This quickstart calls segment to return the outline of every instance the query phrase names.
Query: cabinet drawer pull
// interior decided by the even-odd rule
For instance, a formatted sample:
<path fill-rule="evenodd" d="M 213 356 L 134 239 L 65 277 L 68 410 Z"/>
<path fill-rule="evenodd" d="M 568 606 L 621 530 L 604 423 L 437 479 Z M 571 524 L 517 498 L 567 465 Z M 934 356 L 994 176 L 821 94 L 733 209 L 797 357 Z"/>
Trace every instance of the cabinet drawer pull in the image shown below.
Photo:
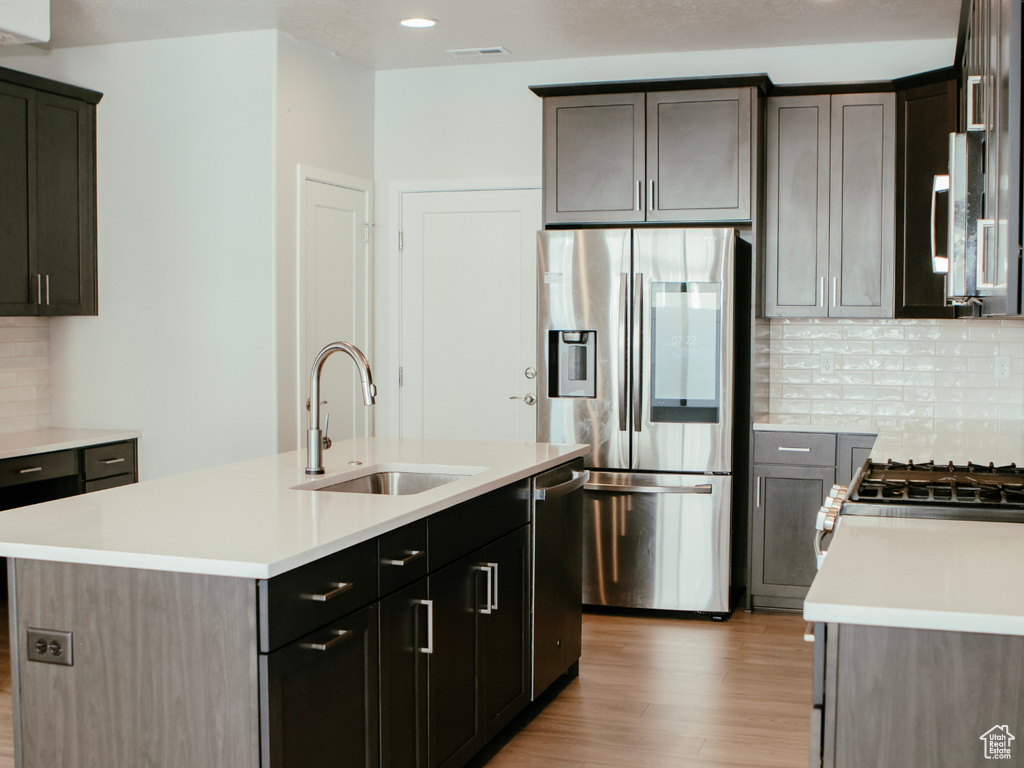
<path fill-rule="evenodd" d="M 427 607 L 427 642 L 426 646 L 419 649 L 420 652 L 426 654 L 433 654 L 433 622 L 434 618 L 433 601 L 429 599 L 420 599 L 419 604 Z"/>
<path fill-rule="evenodd" d="M 384 564 L 395 566 L 404 566 L 413 560 L 423 555 L 425 551 L 421 550 L 409 550 L 408 556 L 402 559 L 387 559 L 383 560 Z"/>
<path fill-rule="evenodd" d="M 838 295 L 838 277 L 833 277 L 832 286 L 832 307 L 837 307 Z"/>
<path fill-rule="evenodd" d="M 28 474 L 42 471 L 43 467 L 38 467 L 24 468 L 19 470 L 19 474 Z"/>
<path fill-rule="evenodd" d="M 104 460 L 100 460 L 100 463 L 107 465 L 111 465 L 125 462 L 125 457 L 119 457 L 117 458 L 108 459 Z"/>
<path fill-rule="evenodd" d="M 351 589 L 355 583 L 334 582 L 335 589 L 323 594 L 312 594 L 305 596 L 314 601 L 321 602 L 325 602 Z"/>
<path fill-rule="evenodd" d="M 793 452 L 810 453 L 812 448 L 806 447 L 795 447 L 779 446 L 777 451 L 784 452 Z"/>
<path fill-rule="evenodd" d="M 351 630 L 331 630 L 337 636 L 324 643 L 315 643 L 303 644 L 306 648 L 317 651 L 325 651 L 336 645 L 354 634 Z"/>

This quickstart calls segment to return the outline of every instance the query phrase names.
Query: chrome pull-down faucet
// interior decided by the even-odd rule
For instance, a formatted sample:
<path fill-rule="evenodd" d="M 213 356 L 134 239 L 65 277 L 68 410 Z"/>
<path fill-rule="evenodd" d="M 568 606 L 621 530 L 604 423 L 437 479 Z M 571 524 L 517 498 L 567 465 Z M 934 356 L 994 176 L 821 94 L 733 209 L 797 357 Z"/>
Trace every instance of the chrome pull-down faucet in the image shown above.
<path fill-rule="evenodd" d="M 364 354 L 355 346 L 348 342 L 341 341 L 328 344 L 321 350 L 313 364 L 310 377 L 310 426 L 307 432 L 307 460 L 306 475 L 324 474 L 323 461 L 324 438 L 320 428 L 320 377 L 324 362 L 334 352 L 345 352 L 354 362 L 359 372 L 364 404 L 369 406 L 375 403 L 376 388 L 372 381 L 372 376 L 369 364 Z"/>

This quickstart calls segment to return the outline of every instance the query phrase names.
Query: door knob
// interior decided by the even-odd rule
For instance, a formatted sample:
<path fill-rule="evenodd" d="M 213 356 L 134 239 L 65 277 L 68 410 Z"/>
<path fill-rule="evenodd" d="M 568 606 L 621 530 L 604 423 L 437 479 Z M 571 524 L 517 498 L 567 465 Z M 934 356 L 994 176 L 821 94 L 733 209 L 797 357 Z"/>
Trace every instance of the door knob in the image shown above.
<path fill-rule="evenodd" d="M 527 404 L 527 405 L 532 406 L 536 403 L 536 397 L 531 393 L 524 397 L 512 396 L 508 399 L 513 400 L 521 400 Z"/>

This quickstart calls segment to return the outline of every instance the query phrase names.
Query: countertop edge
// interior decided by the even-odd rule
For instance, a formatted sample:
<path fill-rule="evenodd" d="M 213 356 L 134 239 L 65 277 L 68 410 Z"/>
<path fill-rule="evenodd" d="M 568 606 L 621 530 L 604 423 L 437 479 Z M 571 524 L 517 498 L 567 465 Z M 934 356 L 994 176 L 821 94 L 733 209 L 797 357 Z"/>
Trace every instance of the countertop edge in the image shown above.
<path fill-rule="evenodd" d="M 819 603 L 808 600 L 804 602 L 803 618 L 810 622 L 834 623 L 897 628 L 1024 636 L 1024 617 L 955 611 L 940 611 L 923 609 L 882 607 L 858 604 Z"/>

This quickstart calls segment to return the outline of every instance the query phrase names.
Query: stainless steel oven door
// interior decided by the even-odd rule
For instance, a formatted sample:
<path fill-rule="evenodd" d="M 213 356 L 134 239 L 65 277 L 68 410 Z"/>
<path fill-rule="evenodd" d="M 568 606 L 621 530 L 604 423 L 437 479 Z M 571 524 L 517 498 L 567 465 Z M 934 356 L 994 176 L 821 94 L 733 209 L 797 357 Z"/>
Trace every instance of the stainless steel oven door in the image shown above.
<path fill-rule="evenodd" d="M 591 471 L 590 481 L 585 485 L 584 528 L 583 603 L 592 605 L 690 611 L 725 612 L 729 610 L 729 553 L 732 480 L 730 476 L 622 473 Z"/>

